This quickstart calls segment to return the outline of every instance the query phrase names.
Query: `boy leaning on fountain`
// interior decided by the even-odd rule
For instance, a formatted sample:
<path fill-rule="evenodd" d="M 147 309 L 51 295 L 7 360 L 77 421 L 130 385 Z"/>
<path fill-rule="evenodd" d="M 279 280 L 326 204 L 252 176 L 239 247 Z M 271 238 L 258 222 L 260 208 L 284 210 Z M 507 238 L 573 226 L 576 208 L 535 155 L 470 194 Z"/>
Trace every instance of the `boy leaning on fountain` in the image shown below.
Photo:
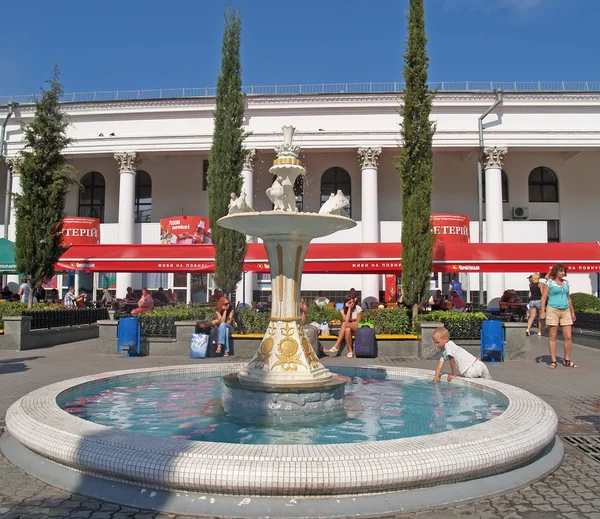
<path fill-rule="evenodd" d="M 480 360 L 458 345 L 451 341 L 449 331 L 444 327 L 438 327 L 432 334 L 432 338 L 437 348 L 442 350 L 442 356 L 436 369 L 433 381 L 435 383 L 439 381 L 446 360 L 448 360 L 453 373 L 447 377 L 449 383 L 454 377 L 460 376 L 468 378 L 482 378 L 491 379 L 487 366 Z"/>

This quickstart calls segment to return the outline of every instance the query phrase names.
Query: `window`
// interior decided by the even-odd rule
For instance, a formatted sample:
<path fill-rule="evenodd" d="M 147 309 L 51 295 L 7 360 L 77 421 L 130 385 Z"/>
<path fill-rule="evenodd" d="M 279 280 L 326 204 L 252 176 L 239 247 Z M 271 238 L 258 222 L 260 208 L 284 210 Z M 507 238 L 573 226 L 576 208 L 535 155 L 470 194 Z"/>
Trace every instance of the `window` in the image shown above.
<path fill-rule="evenodd" d="M 205 159 L 204 161 L 203 159 L 203 191 L 207 191 L 208 185 L 208 177 L 209 161 Z"/>
<path fill-rule="evenodd" d="M 338 167 L 332 167 L 324 172 L 321 179 L 321 188 L 320 207 L 330 198 L 331 194 L 336 194 L 338 190 L 342 190 L 345 196 L 348 200 L 349 204 L 345 209 L 349 217 L 351 217 L 351 181 L 350 176 L 345 169 Z"/>
<path fill-rule="evenodd" d="M 547 236 L 548 242 L 560 242 L 560 224 L 559 220 L 547 220 Z"/>
<path fill-rule="evenodd" d="M 508 200 L 508 181 L 506 173 L 502 169 L 501 173 L 502 195 L 502 201 L 507 204 Z M 486 176 L 484 171 L 482 178 L 482 194 L 483 204 L 486 200 L 486 193 L 485 189 L 486 183 Z"/>
<path fill-rule="evenodd" d="M 529 176 L 529 202 L 558 202 L 558 184 L 556 175 L 552 169 L 541 166 L 532 170 Z"/>
<path fill-rule="evenodd" d="M 139 170 L 136 175 L 135 186 L 135 223 L 146 223 L 151 222 L 152 192 L 152 180 L 149 174 L 145 171 Z"/>
<path fill-rule="evenodd" d="M 79 195 L 78 216 L 99 218 L 101 223 L 104 223 L 105 192 L 105 181 L 103 175 L 98 172 L 95 171 L 85 174 L 81 181 L 83 188 Z"/>

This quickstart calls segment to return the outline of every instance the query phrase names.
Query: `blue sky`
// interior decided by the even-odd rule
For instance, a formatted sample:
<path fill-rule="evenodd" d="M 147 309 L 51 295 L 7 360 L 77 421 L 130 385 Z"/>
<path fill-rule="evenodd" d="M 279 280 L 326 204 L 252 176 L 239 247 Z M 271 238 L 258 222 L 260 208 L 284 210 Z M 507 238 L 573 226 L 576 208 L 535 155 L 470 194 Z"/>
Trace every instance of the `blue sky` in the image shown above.
<path fill-rule="evenodd" d="M 0 96 L 36 93 L 51 72 L 54 61 L 59 63 L 66 92 L 215 86 L 219 68 L 224 8 L 229 2 L 221 0 L 104 0 L 100 3 L 83 0 L 4 2 L 1 10 L 3 25 L 0 52 Z M 597 37 L 600 20 L 600 0 L 426 0 L 427 31 L 429 36 L 430 76 L 431 81 L 586 81 L 600 81 L 600 47 Z M 405 14 L 409 0 L 240 0 L 231 4 L 241 6 L 243 80 L 245 85 L 303 84 L 349 82 L 402 82 L 402 57 L 406 33 Z"/>

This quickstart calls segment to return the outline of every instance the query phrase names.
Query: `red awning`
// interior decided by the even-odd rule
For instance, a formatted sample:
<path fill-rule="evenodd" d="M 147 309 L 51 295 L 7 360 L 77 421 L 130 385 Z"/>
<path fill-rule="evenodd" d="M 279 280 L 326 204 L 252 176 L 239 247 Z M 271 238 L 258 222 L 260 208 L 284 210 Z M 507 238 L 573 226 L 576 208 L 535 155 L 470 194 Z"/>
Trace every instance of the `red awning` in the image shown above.
<path fill-rule="evenodd" d="M 132 245 L 102 244 L 100 245 L 73 245 L 63 254 L 56 267 L 61 269 L 106 272 L 212 272 L 214 268 L 214 249 L 212 245 Z"/>
<path fill-rule="evenodd" d="M 573 272 L 600 272 L 600 244 L 596 242 L 586 243 L 515 243 L 496 244 L 456 243 L 435 247 L 432 269 L 437 272 L 547 272 L 554 263 L 563 263 Z M 56 267 L 61 269 L 106 272 L 212 272 L 214 268 L 214 247 L 209 245 L 73 245 L 64 253 Z M 315 243 L 310 245 L 303 269 L 303 273 L 324 273 L 337 274 L 360 273 L 396 273 L 401 271 L 401 243 L 345 243 L 329 244 Z M 243 270 L 253 272 L 269 272 L 269 266 L 266 252 L 262 243 L 250 243 Z"/>

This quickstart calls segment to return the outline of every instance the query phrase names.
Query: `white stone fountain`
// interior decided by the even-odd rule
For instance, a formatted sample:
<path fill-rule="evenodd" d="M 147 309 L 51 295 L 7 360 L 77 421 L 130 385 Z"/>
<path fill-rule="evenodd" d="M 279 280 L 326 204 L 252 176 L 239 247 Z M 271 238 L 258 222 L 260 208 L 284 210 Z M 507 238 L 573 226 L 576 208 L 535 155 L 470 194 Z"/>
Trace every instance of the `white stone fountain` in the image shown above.
<path fill-rule="evenodd" d="M 337 231 L 354 227 L 357 223 L 341 213 L 348 202 L 341 191 L 332 195 L 317 214 L 297 212 L 293 187 L 298 175 L 304 175 L 306 171 L 299 158 L 300 147 L 293 145 L 294 126 L 284 126 L 284 143 L 276 147 L 277 157 L 269 171 L 277 177 L 266 193 L 275 206 L 272 211 L 254 212 L 243 197 L 232 196 L 229 215 L 220 219 L 217 225 L 238 231 L 243 234 L 262 238 L 267 252 L 271 271 L 272 303 L 270 322 L 259 349 L 247 366 L 237 374 L 225 378 L 226 387 L 223 394 L 223 404 L 226 412 L 233 413 L 237 410 L 247 413 L 249 407 L 266 410 L 271 414 L 297 418 L 298 414 L 309 415 L 315 408 L 320 413 L 327 413 L 342 406 L 344 380 L 334 375 L 322 365 L 306 337 L 299 319 L 299 306 L 302 269 L 309 244 L 313 238 L 329 235 Z"/>

